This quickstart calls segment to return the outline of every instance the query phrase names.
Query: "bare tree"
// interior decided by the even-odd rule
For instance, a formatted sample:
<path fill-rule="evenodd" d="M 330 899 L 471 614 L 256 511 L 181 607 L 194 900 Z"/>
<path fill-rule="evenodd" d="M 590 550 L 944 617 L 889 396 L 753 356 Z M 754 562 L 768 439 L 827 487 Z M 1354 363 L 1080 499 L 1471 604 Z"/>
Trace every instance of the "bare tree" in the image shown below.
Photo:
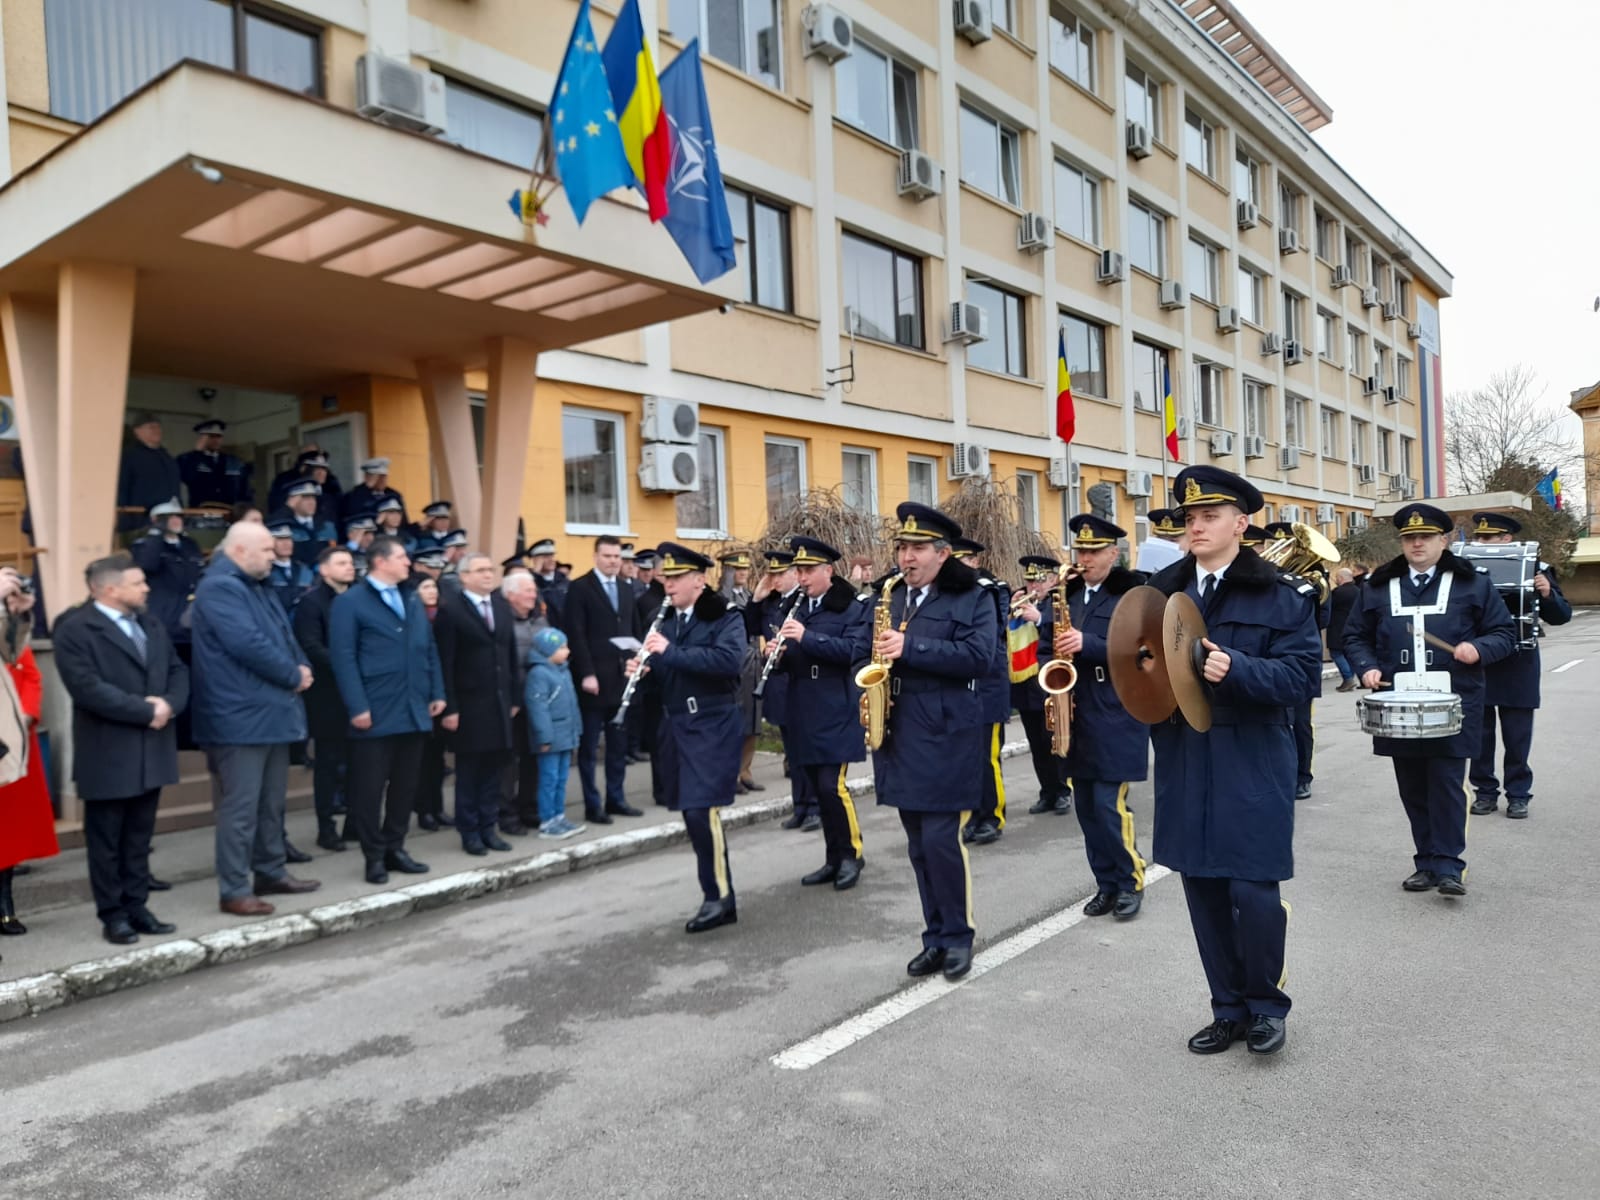
<path fill-rule="evenodd" d="M 1518 364 L 1491 375 L 1486 385 L 1468 392 L 1455 392 L 1445 398 L 1445 447 L 1448 482 L 1453 492 L 1470 494 L 1487 490 L 1491 478 L 1509 463 L 1539 464 L 1546 470 L 1559 467 L 1563 476 L 1582 479 L 1581 427 L 1565 403 L 1546 399 L 1546 386 L 1531 368 Z"/>

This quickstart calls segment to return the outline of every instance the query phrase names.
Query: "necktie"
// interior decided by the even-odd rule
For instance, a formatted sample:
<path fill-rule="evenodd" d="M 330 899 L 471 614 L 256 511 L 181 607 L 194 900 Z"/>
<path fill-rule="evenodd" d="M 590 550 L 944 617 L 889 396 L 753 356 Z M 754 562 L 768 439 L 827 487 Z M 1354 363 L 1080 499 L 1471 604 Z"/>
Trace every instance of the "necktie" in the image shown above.
<path fill-rule="evenodd" d="M 386 604 L 398 618 L 404 619 L 404 607 L 401 601 L 396 588 L 392 587 L 386 587 L 379 590 Z"/>
<path fill-rule="evenodd" d="M 813 615 L 817 610 L 819 599 L 815 597 L 810 597 L 808 604 L 808 615 Z"/>
<path fill-rule="evenodd" d="M 1431 578 L 1431 572 L 1413 576 L 1413 582 L 1414 590 L 1420 593 L 1426 589 Z"/>
<path fill-rule="evenodd" d="M 1202 612 L 1209 609 L 1215 589 L 1216 575 L 1207 575 L 1201 587 L 1201 602 Z"/>
<path fill-rule="evenodd" d="M 919 608 L 924 596 L 924 589 L 917 589 L 910 599 L 903 616 L 902 627 L 909 623 Z"/>
<path fill-rule="evenodd" d="M 147 635 L 131 616 L 124 616 L 122 620 L 124 631 L 133 643 L 142 664 L 147 661 L 148 642 Z"/>
<path fill-rule="evenodd" d="M 618 612 L 618 599 L 615 579 L 610 577 L 604 577 L 603 582 L 609 603 L 614 612 Z"/>
<path fill-rule="evenodd" d="M 688 610 L 679 610 L 677 613 L 677 635 L 680 640 L 687 628 L 690 614 Z"/>
<path fill-rule="evenodd" d="M 484 598 L 481 602 L 482 615 L 490 631 L 493 632 L 494 628 L 494 623 L 491 602 L 488 598 Z"/>

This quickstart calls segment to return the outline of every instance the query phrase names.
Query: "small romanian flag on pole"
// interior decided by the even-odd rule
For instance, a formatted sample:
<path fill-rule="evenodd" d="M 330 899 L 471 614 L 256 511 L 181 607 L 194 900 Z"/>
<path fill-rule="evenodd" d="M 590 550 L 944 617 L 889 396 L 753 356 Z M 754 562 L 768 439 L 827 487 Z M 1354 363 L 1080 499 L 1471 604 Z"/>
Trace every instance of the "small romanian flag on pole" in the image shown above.
<path fill-rule="evenodd" d="M 1179 441 L 1177 427 L 1176 407 L 1171 385 L 1169 368 L 1163 367 L 1163 427 L 1165 444 L 1170 458 L 1175 464 L 1179 459 Z"/>
<path fill-rule="evenodd" d="M 1058 331 L 1058 344 L 1056 418 L 1056 433 L 1064 443 L 1071 443 L 1075 435 L 1075 411 L 1071 388 L 1071 382 L 1065 345 L 1064 331 Z"/>
<path fill-rule="evenodd" d="M 601 54 L 625 151 L 640 189 L 647 199 L 651 221 L 659 221 L 670 209 L 667 190 L 672 161 L 671 133 L 662 102 L 658 75 L 644 31 L 637 0 L 625 0 Z"/>

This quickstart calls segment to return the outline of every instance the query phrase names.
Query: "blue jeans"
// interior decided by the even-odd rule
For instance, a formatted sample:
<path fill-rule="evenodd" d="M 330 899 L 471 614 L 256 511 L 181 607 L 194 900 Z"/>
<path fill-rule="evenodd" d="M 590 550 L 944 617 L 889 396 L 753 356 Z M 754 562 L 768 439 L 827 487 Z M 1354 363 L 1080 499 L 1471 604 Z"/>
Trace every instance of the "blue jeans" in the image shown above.
<path fill-rule="evenodd" d="M 1348 660 L 1340 650 L 1330 650 L 1330 656 L 1334 664 L 1341 674 L 1341 680 L 1348 680 L 1353 677 L 1354 672 Z"/>
<path fill-rule="evenodd" d="M 537 809 L 540 825 L 563 815 L 565 807 L 565 794 L 571 751 L 541 753 L 536 756 L 538 775 Z"/>

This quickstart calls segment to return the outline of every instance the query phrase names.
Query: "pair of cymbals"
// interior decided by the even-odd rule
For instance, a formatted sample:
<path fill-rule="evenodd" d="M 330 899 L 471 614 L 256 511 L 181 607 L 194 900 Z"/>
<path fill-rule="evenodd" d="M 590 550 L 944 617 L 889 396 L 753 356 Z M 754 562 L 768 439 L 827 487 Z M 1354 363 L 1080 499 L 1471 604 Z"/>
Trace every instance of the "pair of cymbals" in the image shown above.
<path fill-rule="evenodd" d="M 1152 586 L 1139 586 L 1122 595 L 1113 614 L 1107 641 L 1107 658 L 1112 684 L 1126 711 L 1144 724 L 1160 724 L 1178 708 L 1191 727 L 1203 733 L 1211 728 L 1211 706 L 1203 676 L 1207 628 L 1196 603 L 1182 591 L 1170 597 Z"/>

